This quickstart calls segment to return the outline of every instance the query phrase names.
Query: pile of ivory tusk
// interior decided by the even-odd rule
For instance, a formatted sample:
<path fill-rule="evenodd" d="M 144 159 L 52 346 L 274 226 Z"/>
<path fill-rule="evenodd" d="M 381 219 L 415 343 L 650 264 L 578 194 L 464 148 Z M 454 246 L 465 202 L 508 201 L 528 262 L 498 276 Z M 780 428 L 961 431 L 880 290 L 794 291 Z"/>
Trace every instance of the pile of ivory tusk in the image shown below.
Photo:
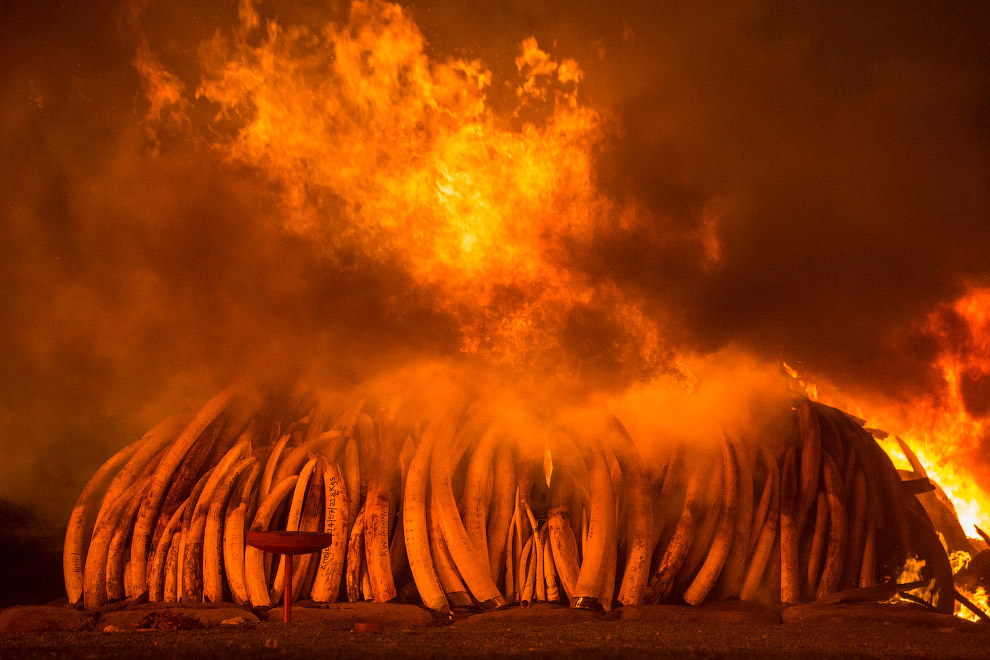
<path fill-rule="evenodd" d="M 477 402 L 425 419 L 361 401 L 310 400 L 276 406 L 232 389 L 219 393 L 196 414 L 169 418 L 108 460 L 85 487 L 71 515 L 65 539 L 64 570 L 68 599 L 91 610 L 122 598 L 169 602 L 233 602 L 268 607 L 282 598 L 283 560 L 245 545 L 245 530 L 329 531 L 333 542 L 322 553 L 295 557 L 292 599 L 419 602 L 439 613 L 465 607 L 496 608 L 510 603 L 559 602 L 590 608 L 657 602 L 698 604 L 713 598 L 795 603 L 889 580 L 908 556 L 933 552 L 916 534 L 916 514 L 892 464 L 865 428 L 841 411 L 797 397 L 788 415 L 794 426 L 779 445 L 726 434 L 710 446 L 674 445 L 661 465 L 645 465 L 639 449 L 619 420 L 609 416 L 604 432 L 588 433 L 549 423 L 539 437 L 521 433 L 499 417 L 497 407 Z"/>

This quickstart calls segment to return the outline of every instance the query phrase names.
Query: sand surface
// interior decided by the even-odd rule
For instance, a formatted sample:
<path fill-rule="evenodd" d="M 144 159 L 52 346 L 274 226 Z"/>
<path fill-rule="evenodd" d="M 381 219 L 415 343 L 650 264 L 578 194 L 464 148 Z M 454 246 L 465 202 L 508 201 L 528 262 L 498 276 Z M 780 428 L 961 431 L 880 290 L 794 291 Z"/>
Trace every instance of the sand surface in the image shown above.
<path fill-rule="evenodd" d="M 563 621 L 555 624 L 505 619 L 477 620 L 465 625 L 412 628 L 390 627 L 383 632 L 355 632 L 353 623 L 308 620 L 286 625 L 273 616 L 272 620 L 232 627 L 174 631 L 66 632 L 7 634 L 0 638 L 0 657 L 4 660 L 29 660 L 45 658 L 101 659 L 146 658 L 207 658 L 211 660 L 254 658 L 568 658 L 760 657 L 990 658 L 990 626 L 938 627 L 851 619 L 783 624 L 750 622 L 609 620 L 598 618 Z"/>

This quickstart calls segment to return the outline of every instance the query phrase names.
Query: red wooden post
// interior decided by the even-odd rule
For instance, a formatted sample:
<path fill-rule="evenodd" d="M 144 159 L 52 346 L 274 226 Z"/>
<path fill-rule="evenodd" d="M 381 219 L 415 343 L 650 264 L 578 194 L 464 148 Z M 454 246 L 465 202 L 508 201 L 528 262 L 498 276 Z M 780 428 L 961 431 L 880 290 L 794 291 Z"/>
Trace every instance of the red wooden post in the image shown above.
<path fill-rule="evenodd" d="M 293 558 L 295 557 L 291 554 L 286 554 L 281 556 L 283 556 L 285 568 L 285 577 L 283 587 L 283 602 L 284 606 L 283 621 L 287 624 L 291 622 L 292 580 Z"/>

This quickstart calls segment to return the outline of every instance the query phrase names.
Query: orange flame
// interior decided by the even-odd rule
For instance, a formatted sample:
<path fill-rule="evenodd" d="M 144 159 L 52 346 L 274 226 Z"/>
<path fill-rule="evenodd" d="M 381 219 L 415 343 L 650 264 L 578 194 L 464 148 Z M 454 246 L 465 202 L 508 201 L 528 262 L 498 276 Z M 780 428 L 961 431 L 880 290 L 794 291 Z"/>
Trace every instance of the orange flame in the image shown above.
<path fill-rule="evenodd" d="M 909 429 L 904 437 L 933 477 L 944 489 L 956 508 L 965 531 L 972 537 L 975 524 L 985 530 L 990 529 L 990 496 L 985 489 L 986 465 L 981 460 L 981 445 L 987 433 L 987 417 L 972 412 L 964 396 L 963 388 L 967 378 L 986 376 L 990 371 L 990 289 L 971 289 L 947 310 L 936 311 L 929 317 L 929 329 L 939 342 L 940 353 L 935 365 L 942 375 L 944 383 L 942 391 L 910 406 L 906 421 Z M 956 325 L 954 333 L 949 325 Z"/>
<path fill-rule="evenodd" d="M 980 381 L 990 373 L 990 289 L 972 288 L 952 304 L 934 312 L 928 317 L 927 330 L 938 343 L 940 353 L 932 366 L 941 376 L 943 388 L 905 403 L 848 400 L 838 395 L 829 401 L 865 419 L 868 426 L 899 434 L 914 452 L 932 479 L 940 485 L 954 505 L 965 532 L 971 537 L 976 537 L 975 526 L 990 531 L 990 494 L 987 489 L 987 467 L 983 447 L 988 430 L 988 410 L 972 410 L 980 404 L 978 394 L 971 394 L 967 402 L 967 385 L 978 393 Z M 785 363 L 784 367 L 794 380 L 794 387 L 818 399 L 819 388 Z M 880 441 L 899 469 L 912 469 L 907 459 L 892 438 Z"/>
<path fill-rule="evenodd" d="M 938 343 L 939 351 L 933 366 L 942 377 L 943 388 L 904 404 L 879 404 L 875 402 L 837 401 L 833 402 L 865 419 L 868 426 L 898 433 L 915 454 L 930 478 L 940 486 L 952 502 L 964 531 L 980 549 L 975 526 L 990 531 L 990 494 L 986 487 L 987 468 L 984 449 L 990 410 L 982 407 L 979 387 L 990 372 L 990 289 L 972 288 L 952 304 L 936 310 L 928 317 L 927 330 Z M 912 469 L 908 458 L 891 437 L 880 442 L 899 469 Z M 818 388 L 785 363 L 784 368 L 793 380 L 794 387 L 817 399 Z M 957 584 L 961 593 L 984 612 L 990 612 L 986 592 L 981 586 L 972 592 Z M 970 558 L 969 553 L 959 551 L 950 557 L 954 573 L 965 566 Z M 899 581 L 909 581 L 917 577 L 918 566 L 909 561 Z M 977 615 L 956 603 L 956 616 L 977 621 Z"/>
<path fill-rule="evenodd" d="M 567 265 L 564 246 L 585 246 L 610 215 L 609 204 L 593 184 L 593 153 L 602 136 L 602 117 L 578 100 L 581 69 L 573 60 L 557 61 L 530 37 L 522 42 L 517 60 L 516 111 L 496 114 L 487 98 L 493 75 L 478 59 L 438 61 L 427 56 L 425 38 L 400 6 L 377 0 L 354 1 L 347 23 L 330 23 L 317 29 L 262 20 L 250 0 L 241 0 L 239 26 L 230 34 L 219 33 L 201 49 L 203 76 L 195 95 L 217 109 L 209 130 L 211 140 L 232 162 L 257 169 L 278 189 L 290 228 L 323 239 L 330 255 L 360 253 L 380 263 L 399 263 L 435 300 L 435 307 L 460 319 L 464 351 L 484 352 L 509 361 L 532 355 L 553 355 L 569 314 L 580 307 L 604 310 L 626 330 L 627 361 L 650 365 L 658 359 L 658 336 L 654 323 L 629 296 L 606 284 L 591 283 Z M 141 60 L 154 116 L 184 110 L 172 77 L 149 56 Z"/>
<path fill-rule="evenodd" d="M 658 322 L 639 300 L 609 281 L 592 281 L 571 263 L 601 233 L 635 220 L 635 208 L 616 209 L 594 184 L 594 155 L 607 129 L 605 117 L 582 103 L 578 93 L 583 74 L 576 61 L 556 58 L 531 37 L 519 44 L 514 81 L 504 81 L 516 106 L 498 112 L 490 100 L 495 76 L 479 59 L 432 59 L 423 35 L 401 6 L 380 0 L 353 0 L 346 20 L 318 26 L 286 25 L 261 16 L 251 0 L 240 0 L 236 29 L 218 33 L 200 48 L 202 76 L 189 99 L 186 84 L 166 69 L 145 42 L 134 59 L 149 101 L 148 125 L 172 124 L 191 128 L 192 107 L 208 107 L 214 114 L 203 131 L 211 145 L 233 164 L 257 172 L 276 193 L 288 228 L 324 242 L 329 258 L 344 260 L 354 253 L 377 264 L 396 264 L 460 327 L 462 350 L 512 364 L 542 363 L 558 370 L 564 342 L 594 342 L 595 317 L 582 320 L 582 312 L 597 311 L 610 324 L 593 350 L 613 352 L 612 361 L 649 377 L 663 365 L 680 377 L 678 385 L 696 395 L 700 387 L 689 360 L 663 347 Z M 990 289 L 974 289 L 942 313 L 932 315 L 929 330 L 944 348 L 934 366 L 944 376 L 944 391 L 902 405 L 833 401 L 878 427 L 900 434 L 952 500 L 967 533 L 975 523 L 990 530 L 990 496 L 980 487 L 974 457 L 979 455 L 990 409 L 974 415 L 971 386 L 990 375 Z M 718 203 L 705 206 L 702 240 L 706 259 L 715 264 L 723 257 L 717 231 Z M 785 363 L 784 368 L 811 399 L 824 399 L 818 386 Z M 658 404 L 656 391 L 629 402 L 641 411 Z M 708 397 L 721 403 L 723 391 L 708 380 Z M 549 485 L 554 461 L 546 450 L 543 473 Z M 886 447 L 903 468 L 908 463 L 894 446 Z M 566 333 L 576 317 L 579 328 L 569 340 Z"/>
<path fill-rule="evenodd" d="M 635 210 L 614 208 L 594 184 L 594 154 L 605 132 L 604 117 L 579 101 L 580 68 L 574 60 L 557 60 L 531 37 L 522 42 L 516 59 L 515 108 L 497 113 L 489 99 L 494 75 L 477 59 L 431 59 L 423 35 L 400 6 L 379 0 L 355 0 L 345 21 L 316 26 L 284 25 L 260 15 L 251 0 L 240 0 L 237 28 L 217 34 L 200 48 L 202 77 L 195 89 L 196 101 L 215 112 L 204 134 L 228 160 L 262 174 L 277 192 L 289 228 L 323 240 L 332 259 L 356 253 L 381 264 L 397 263 L 460 327 L 463 350 L 523 364 L 536 359 L 557 368 L 569 325 L 578 317 L 577 342 L 595 340 L 588 327 L 601 319 L 581 320 L 581 310 L 597 310 L 611 324 L 594 350 L 614 352 L 613 362 L 633 367 L 640 376 L 654 373 L 660 364 L 681 372 L 683 360 L 662 345 L 659 324 L 632 295 L 609 282 L 591 281 L 569 261 L 612 223 L 624 223 Z M 901 434 L 954 502 L 969 533 L 974 523 L 990 528 L 990 499 L 979 485 L 973 461 L 986 434 L 986 419 L 967 406 L 967 384 L 990 375 L 990 290 L 973 289 L 950 309 L 953 326 L 945 325 L 946 314 L 932 316 L 931 333 L 946 346 L 935 365 L 945 377 L 945 391 L 906 406 L 846 405 L 873 425 Z M 143 44 L 135 61 L 149 97 L 149 122 L 182 121 L 193 106 L 184 84 Z M 713 218 L 706 217 L 705 252 L 713 262 L 721 258 Z M 820 395 L 814 383 L 803 382 L 801 387 L 816 399 Z"/>
<path fill-rule="evenodd" d="M 284 25 L 260 15 L 251 0 L 240 0 L 237 28 L 217 34 L 200 48 L 202 75 L 194 94 L 215 113 L 206 131 L 212 144 L 233 163 L 258 171 L 278 192 L 288 226 L 323 240 L 332 259 L 356 253 L 381 264 L 400 264 L 438 309 L 452 316 L 460 328 L 463 351 L 484 353 L 504 362 L 525 364 L 535 360 L 557 368 L 564 343 L 596 342 L 591 326 L 605 318 L 610 325 L 588 352 L 611 353 L 611 361 L 650 376 L 663 363 L 676 372 L 682 360 L 662 345 L 658 323 L 635 298 L 612 283 L 592 281 L 569 261 L 610 223 L 628 221 L 631 209 L 616 210 L 594 184 L 594 153 L 604 134 L 604 117 L 580 102 L 577 89 L 583 74 L 575 61 L 555 59 L 532 38 L 523 40 L 516 60 L 515 108 L 499 114 L 488 99 L 494 76 L 479 60 L 430 58 L 423 35 L 400 6 L 379 0 L 355 0 L 346 21 L 317 26 Z M 935 314 L 930 331 L 946 346 L 935 366 L 944 374 L 945 391 L 898 408 L 855 405 L 852 410 L 876 426 L 900 433 L 951 497 L 970 533 L 974 523 L 990 528 L 990 500 L 978 484 L 972 460 L 986 434 L 986 420 L 968 409 L 964 384 L 990 375 L 990 290 L 973 290 L 954 305 L 951 316 L 965 329 L 963 340 Z M 145 43 L 135 61 L 150 97 L 149 120 L 181 119 L 192 107 L 180 79 L 166 71 Z M 714 262 L 721 258 L 712 220 L 706 219 L 706 252 Z M 820 397 L 815 383 L 800 383 L 813 399 Z"/>

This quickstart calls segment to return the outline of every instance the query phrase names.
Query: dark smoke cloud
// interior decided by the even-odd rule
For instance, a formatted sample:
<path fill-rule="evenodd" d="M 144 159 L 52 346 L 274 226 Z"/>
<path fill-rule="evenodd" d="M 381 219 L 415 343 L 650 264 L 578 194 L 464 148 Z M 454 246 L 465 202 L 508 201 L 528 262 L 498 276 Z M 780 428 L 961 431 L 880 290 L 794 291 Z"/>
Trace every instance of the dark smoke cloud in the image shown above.
<path fill-rule="evenodd" d="M 432 3 L 422 10 L 427 36 L 471 52 L 493 42 L 496 59 L 507 60 L 513 40 L 531 32 L 562 55 L 577 57 L 585 69 L 584 98 L 614 111 L 619 133 L 605 151 L 601 171 L 602 184 L 612 197 L 639 208 L 643 222 L 603 237 L 584 267 L 638 290 L 681 328 L 682 337 L 707 350 L 737 341 L 767 356 L 797 362 L 839 383 L 908 396 L 932 385 L 932 345 L 921 331 L 925 317 L 941 301 L 957 297 L 967 284 L 988 281 L 990 183 L 990 42 L 983 33 L 990 11 L 985 3 L 918 4 L 841 2 L 813 5 L 781 2 L 697 3 L 588 3 L 558 11 L 542 3 L 505 3 L 489 11 L 479 3 Z M 717 264 L 706 263 L 703 241 L 706 213 L 717 216 L 714 232 L 721 247 Z"/>
<path fill-rule="evenodd" d="M 511 69 L 521 39 L 532 35 L 556 56 L 577 58 L 586 74 L 580 94 L 611 117 L 611 135 L 602 148 L 598 177 L 603 190 L 638 221 L 611 228 L 571 258 L 592 280 L 613 282 L 642 299 L 679 346 L 710 351 L 734 342 L 772 360 L 799 363 L 841 385 L 911 395 L 931 385 L 932 346 L 920 329 L 927 314 L 971 282 L 989 282 L 990 79 L 986 4 L 828 3 L 567 3 L 421 0 L 409 8 L 436 55 L 479 55 L 496 73 Z M 273 214 L 273 192 L 196 145 L 151 144 L 141 120 L 146 108 L 132 61 L 138 39 L 128 6 L 107 1 L 50 6 L 14 0 L 4 3 L 0 31 L 0 207 L 5 228 L 0 247 L 0 332 L 5 350 L 0 363 L 0 499 L 33 500 L 50 515 L 62 516 L 99 461 L 190 399 L 199 399 L 232 380 L 260 373 L 328 374 L 344 382 L 359 380 L 368 370 L 420 354 L 457 352 L 456 328 L 419 301 L 401 268 L 326 256 L 319 245 L 284 231 Z M 152 2 L 140 13 L 146 34 L 169 69 L 194 85 L 197 45 L 236 16 L 236 6 Z M 269 3 L 281 20 L 326 22 L 325 3 Z M 571 327 L 575 345 L 608 341 Z M 347 356 L 373 355 L 370 367 Z"/>
<path fill-rule="evenodd" d="M 132 64 L 134 43 L 123 7 L 65 8 L 42 17 L 27 5 L 10 7 L 11 38 L 0 37 L 10 52 L 5 61 L 2 101 L 4 166 L 0 184 L 5 237 L 0 246 L 0 335 L 5 339 L 0 371 L 0 498 L 29 502 L 49 516 L 63 517 L 90 475 L 111 452 L 136 439 L 160 419 L 234 381 L 303 377 L 317 382 L 354 383 L 374 371 L 424 353 L 448 354 L 457 350 L 456 330 L 419 300 L 403 270 L 387 263 L 367 264 L 338 253 L 331 261 L 321 245 L 285 231 L 274 211 L 275 194 L 249 172 L 234 170 L 216 154 L 194 143 L 152 144 L 141 121 L 146 108 Z"/>

